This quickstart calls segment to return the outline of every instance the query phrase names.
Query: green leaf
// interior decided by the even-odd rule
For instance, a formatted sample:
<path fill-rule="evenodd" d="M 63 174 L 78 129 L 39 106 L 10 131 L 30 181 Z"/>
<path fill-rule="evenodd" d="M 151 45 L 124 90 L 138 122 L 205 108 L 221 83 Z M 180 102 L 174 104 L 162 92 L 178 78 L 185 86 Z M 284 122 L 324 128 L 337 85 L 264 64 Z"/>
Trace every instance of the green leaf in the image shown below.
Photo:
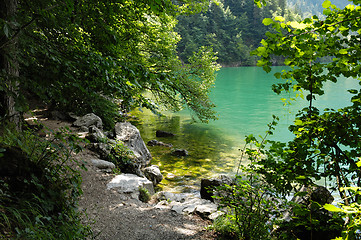
<path fill-rule="evenodd" d="M 331 1 L 329 0 L 327 0 L 323 2 L 322 7 L 325 8 L 325 9 L 330 7 L 331 5 Z"/>
<path fill-rule="evenodd" d="M 276 16 L 275 19 L 275 21 L 284 22 L 285 20 L 285 18 L 281 16 Z"/>
<path fill-rule="evenodd" d="M 279 72 L 275 73 L 274 76 L 278 79 L 280 79 L 281 75 L 281 73 Z"/>
<path fill-rule="evenodd" d="M 275 22 L 274 21 L 274 20 L 270 18 L 266 18 L 261 22 L 266 26 L 267 26 Z"/>
<path fill-rule="evenodd" d="M 327 16 L 331 14 L 332 12 L 332 10 L 328 9 L 324 9 L 323 12 L 323 14 Z"/>
<path fill-rule="evenodd" d="M 297 120 L 296 119 L 294 124 L 297 126 L 303 125 L 303 121 L 298 119 Z"/>
<path fill-rule="evenodd" d="M 339 53 L 344 55 L 348 53 L 347 50 L 348 49 L 341 49 L 340 48 Z"/>
<path fill-rule="evenodd" d="M 332 212 L 344 212 L 344 210 L 342 210 L 342 209 L 335 206 L 331 204 L 326 204 L 324 205 L 324 209 L 325 209 Z"/>
<path fill-rule="evenodd" d="M 10 32 L 9 27 L 9 25 L 5 23 L 3 29 L 5 35 L 8 39 L 10 37 L 10 33 L 8 32 Z"/>
<path fill-rule="evenodd" d="M 360 160 L 356 163 L 357 167 L 361 167 L 361 158 L 358 159 Z"/>

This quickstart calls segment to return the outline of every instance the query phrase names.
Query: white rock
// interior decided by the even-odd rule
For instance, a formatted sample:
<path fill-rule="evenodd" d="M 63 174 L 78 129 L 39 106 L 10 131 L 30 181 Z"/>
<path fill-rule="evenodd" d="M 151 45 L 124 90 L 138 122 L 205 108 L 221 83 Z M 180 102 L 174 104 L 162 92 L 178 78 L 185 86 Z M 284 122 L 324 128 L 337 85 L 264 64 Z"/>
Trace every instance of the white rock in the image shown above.
<path fill-rule="evenodd" d="M 139 187 L 141 187 L 146 188 L 149 192 L 150 194 L 154 194 L 154 190 L 153 183 L 147 179 L 143 177 L 140 177 L 136 175 L 132 174 L 122 174 L 114 177 L 107 185 L 107 190 L 112 189 L 114 188 L 118 190 L 118 192 L 128 193 L 132 194 L 133 193 L 139 193 Z"/>

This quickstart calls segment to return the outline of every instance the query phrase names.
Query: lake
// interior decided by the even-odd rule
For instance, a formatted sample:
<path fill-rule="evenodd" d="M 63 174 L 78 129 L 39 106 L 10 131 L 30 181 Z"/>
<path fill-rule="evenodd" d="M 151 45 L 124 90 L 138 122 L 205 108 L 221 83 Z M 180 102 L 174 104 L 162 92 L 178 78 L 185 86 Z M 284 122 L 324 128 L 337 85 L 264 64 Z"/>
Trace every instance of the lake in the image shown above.
<path fill-rule="evenodd" d="M 153 139 L 172 144 L 173 148 L 186 149 L 190 155 L 186 157 L 175 157 L 170 154 L 171 148 L 158 146 L 148 147 L 153 157 L 152 163 L 159 166 L 165 178 L 161 184 L 163 188 L 181 192 L 190 192 L 199 190 L 200 178 L 209 177 L 219 174 L 234 174 L 241 156 L 239 149 L 243 148 L 245 136 L 250 134 L 263 136 L 267 129 L 267 125 L 272 119 L 272 115 L 277 115 L 280 119 L 275 132 L 271 139 L 285 141 L 292 139 L 292 135 L 287 128 L 294 120 L 294 116 L 296 112 L 309 104 L 299 97 L 294 103 L 285 105 L 281 98 L 287 98 L 294 97 L 294 93 L 278 95 L 273 92 L 271 86 L 278 81 L 272 74 L 277 71 L 281 71 L 284 67 L 272 67 L 272 73 L 267 73 L 258 67 L 239 67 L 237 68 L 222 68 L 218 73 L 214 89 L 212 89 L 211 98 L 215 104 L 219 119 L 208 124 L 197 123 L 193 121 L 188 111 L 183 111 L 179 113 L 165 113 L 165 116 L 159 117 L 154 115 L 149 111 L 137 111 L 132 114 L 140 119 L 135 123 L 146 143 Z M 324 88 L 326 94 L 318 98 L 314 105 L 322 109 L 327 107 L 336 109 L 349 105 L 351 94 L 347 93 L 347 89 L 359 89 L 359 80 L 340 78 L 337 84 L 331 82 L 326 84 Z M 177 136 L 170 138 L 156 138 L 155 134 L 156 130 L 161 130 L 173 132 Z"/>

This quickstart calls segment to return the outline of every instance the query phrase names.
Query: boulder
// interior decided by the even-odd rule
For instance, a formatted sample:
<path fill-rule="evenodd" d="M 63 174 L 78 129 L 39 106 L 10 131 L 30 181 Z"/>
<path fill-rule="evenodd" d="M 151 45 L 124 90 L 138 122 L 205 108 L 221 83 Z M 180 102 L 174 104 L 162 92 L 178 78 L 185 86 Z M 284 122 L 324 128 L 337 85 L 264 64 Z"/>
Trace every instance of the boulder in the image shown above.
<path fill-rule="evenodd" d="M 172 137 L 176 135 L 174 134 L 173 133 L 160 130 L 157 130 L 156 133 L 156 137 Z"/>
<path fill-rule="evenodd" d="M 138 129 L 134 126 L 128 122 L 118 122 L 115 126 L 115 136 L 116 140 L 119 140 L 123 142 L 125 146 L 129 148 L 134 154 L 134 161 L 131 162 L 132 166 L 128 169 L 133 169 L 131 173 L 134 173 L 140 176 L 143 176 L 141 170 L 150 164 L 152 157 L 143 140 Z"/>
<path fill-rule="evenodd" d="M 103 140 L 107 139 L 106 135 L 104 134 L 102 130 L 101 130 L 95 126 L 94 125 L 89 127 L 89 133 L 87 137 L 90 141 L 95 142 L 99 142 Z"/>
<path fill-rule="evenodd" d="M 285 213 L 279 225 L 273 230 L 273 234 L 276 236 L 280 235 L 288 237 L 288 236 L 297 237 L 297 239 L 309 239 L 310 235 L 315 239 L 324 240 L 333 239 L 341 235 L 344 220 L 336 215 L 326 210 L 322 206 L 327 203 L 331 204 L 333 202 L 333 198 L 330 192 L 324 186 L 309 186 L 311 187 L 302 186 L 300 190 L 292 200 L 293 204 Z M 311 225 L 306 219 L 310 218 L 312 216 L 312 222 L 317 223 Z"/>
<path fill-rule="evenodd" d="M 104 143 L 92 143 L 94 144 L 90 144 L 89 147 L 91 150 L 99 154 L 100 158 L 103 159 L 108 159 L 109 156 L 111 152 L 111 148 L 112 148 L 110 144 Z"/>
<path fill-rule="evenodd" d="M 151 140 L 149 141 L 148 141 L 147 145 L 150 146 L 161 146 L 168 147 L 170 148 L 174 146 L 171 144 L 164 143 L 160 141 L 156 140 Z"/>
<path fill-rule="evenodd" d="M 173 150 L 171 154 L 175 156 L 181 157 L 182 156 L 188 156 L 189 154 L 187 150 L 183 149 L 177 149 Z"/>
<path fill-rule="evenodd" d="M 147 189 L 150 194 L 154 194 L 155 193 L 153 185 L 153 183 L 147 179 L 133 174 L 122 174 L 116 176 L 107 184 L 107 188 L 108 190 L 113 189 L 117 190 L 118 193 L 122 194 L 126 194 L 132 197 L 133 198 L 138 199 L 139 195 L 139 188 L 141 187 Z"/>
<path fill-rule="evenodd" d="M 209 200 L 214 201 L 214 199 L 215 198 L 211 197 L 215 195 L 215 188 L 224 184 L 231 185 L 233 184 L 233 179 L 226 175 L 219 175 L 219 176 L 209 179 L 201 179 L 201 187 L 200 192 L 201 198 Z"/>
<path fill-rule="evenodd" d="M 153 166 L 146 167 L 143 171 L 146 178 L 153 182 L 154 185 L 156 185 L 163 180 L 163 176 L 160 171 L 159 167 L 155 165 L 151 165 Z"/>
<path fill-rule="evenodd" d="M 79 128 L 84 126 L 89 128 L 89 127 L 93 125 L 100 129 L 103 129 L 103 124 L 101 118 L 94 114 L 94 113 L 90 113 L 78 118 L 73 124 L 73 126 L 78 127 L 80 127 Z"/>

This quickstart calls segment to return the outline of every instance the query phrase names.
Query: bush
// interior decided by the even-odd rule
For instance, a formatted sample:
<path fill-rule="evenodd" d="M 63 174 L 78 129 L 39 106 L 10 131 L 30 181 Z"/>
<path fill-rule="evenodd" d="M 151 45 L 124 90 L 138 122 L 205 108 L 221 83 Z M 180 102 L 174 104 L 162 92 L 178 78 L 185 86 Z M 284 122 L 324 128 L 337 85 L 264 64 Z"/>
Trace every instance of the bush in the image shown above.
<path fill-rule="evenodd" d="M 81 224 L 80 219 L 80 214 L 77 210 L 77 201 L 82 192 L 80 187 L 81 181 L 80 173 L 74 168 L 81 165 L 71 158 L 71 154 L 81 150 L 77 137 L 71 134 L 65 129 L 53 134 L 53 138 L 47 141 L 39 138 L 31 131 L 18 132 L 5 128 L 0 130 L 3 134 L 0 137 L 0 232 L 0 238 L 43 239 L 83 239 L 91 234 L 90 228 Z"/>
<path fill-rule="evenodd" d="M 147 189 L 142 187 L 139 187 L 139 200 L 143 202 L 148 202 L 150 200 L 151 196 L 151 195 Z"/>
<path fill-rule="evenodd" d="M 226 214 L 220 217 L 214 224 L 215 230 L 224 236 L 233 236 L 239 239 L 251 240 L 266 239 L 270 239 L 270 233 L 273 227 L 273 220 L 277 212 L 276 212 L 279 203 L 276 199 L 275 193 L 255 174 L 253 172 L 252 174 L 243 176 L 243 180 L 241 176 L 236 176 L 236 184 L 217 187 L 218 191 L 222 193 L 220 196 L 216 196 L 220 201 L 219 206 L 225 210 Z"/>
<path fill-rule="evenodd" d="M 107 159 L 115 164 L 116 168 L 121 171 L 127 172 L 132 166 L 132 164 L 134 161 L 134 154 L 127 146 L 126 147 L 122 141 L 117 141 L 114 143 L 110 143 L 111 149 L 110 153 L 107 158 Z"/>

